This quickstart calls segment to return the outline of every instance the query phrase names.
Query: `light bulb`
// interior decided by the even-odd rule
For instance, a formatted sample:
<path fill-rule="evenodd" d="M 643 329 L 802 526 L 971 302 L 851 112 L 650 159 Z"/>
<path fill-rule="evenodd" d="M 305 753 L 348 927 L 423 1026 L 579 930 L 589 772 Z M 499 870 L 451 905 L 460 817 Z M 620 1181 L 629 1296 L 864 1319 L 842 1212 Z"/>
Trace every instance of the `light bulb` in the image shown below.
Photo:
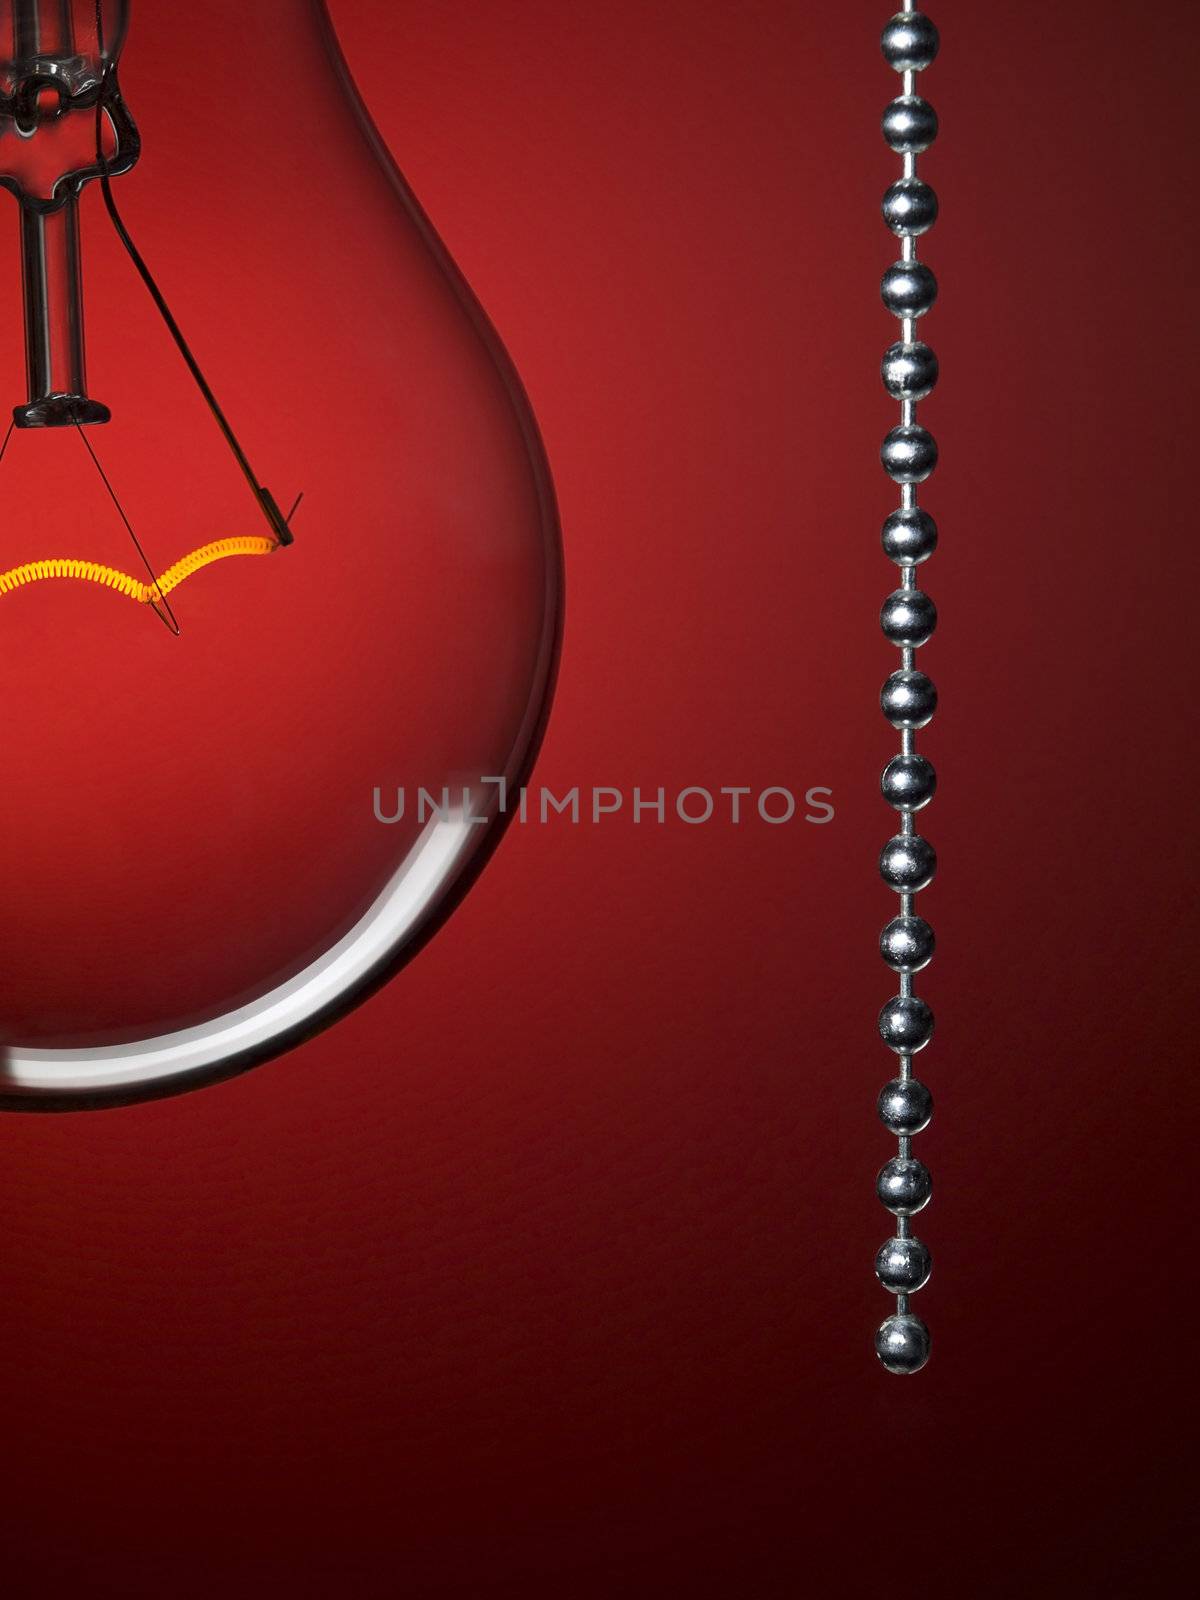
<path fill-rule="evenodd" d="M 470 885 L 502 831 L 544 729 L 556 663 L 561 593 L 558 526 L 550 478 L 529 403 L 494 331 L 381 144 L 356 95 L 319 0 L 207 0 L 203 7 L 67 0 L 0 0 L 0 182 L 13 196 L 11 301 L 0 322 L 0 398 L 15 420 L 0 467 L 0 650 L 4 767 L 0 820 L 0 1102 L 29 1108 L 115 1104 L 192 1087 L 266 1059 L 340 1015 L 418 949 Z"/>

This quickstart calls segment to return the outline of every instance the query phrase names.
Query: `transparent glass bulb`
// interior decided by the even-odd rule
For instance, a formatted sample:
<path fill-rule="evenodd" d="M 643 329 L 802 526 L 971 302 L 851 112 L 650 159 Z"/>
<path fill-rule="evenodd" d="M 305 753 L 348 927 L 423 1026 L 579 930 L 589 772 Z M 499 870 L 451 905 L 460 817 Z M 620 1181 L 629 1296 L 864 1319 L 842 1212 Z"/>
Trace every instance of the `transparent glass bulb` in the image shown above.
<path fill-rule="evenodd" d="M 495 844 L 536 751 L 552 690 L 560 616 L 560 553 L 552 487 L 529 404 L 496 335 L 377 138 L 346 74 L 323 7 L 314 0 L 207 0 L 203 7 L 66 0 L 0 2 L 0 180 L 10 193 L 12 268 L 7 313 L 0 308 L 0 418 L 16 418 L 0 468 L 0 575 L 0 650 L 5 772 L 1 816 L 0 1098 L 21 1107 L 103 1104 L 186 1088 L 264 1059 L 333 1019 L 399 966 L 457 902 Z M 100 175 L 247 460 L 244 473 L 104 207 Z M 176 584 L 178 562 L 210 549 Z"/>

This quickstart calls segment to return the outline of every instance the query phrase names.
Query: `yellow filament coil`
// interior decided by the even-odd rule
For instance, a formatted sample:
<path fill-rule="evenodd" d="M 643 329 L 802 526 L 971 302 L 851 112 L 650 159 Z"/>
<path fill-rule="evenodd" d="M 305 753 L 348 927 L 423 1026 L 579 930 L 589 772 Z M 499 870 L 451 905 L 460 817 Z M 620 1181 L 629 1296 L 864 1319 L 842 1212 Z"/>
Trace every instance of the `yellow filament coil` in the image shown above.
<path fill-rule="evenodd" d="M 97 583 L 141 603 L 148 603 L 163 598 L 193 573 L 214 562 L 232 556 L 269 554 L 279 546 L 276 540 L 263 536 L 234 536 L 211 542 L 196 549 L 165 570 L 155 583 L 145 582 L 121 571 L 95 562 L 73 558 L 53 558 L 27 563 L 0 573 L 0 595 L 31 583 L 47 579 L 77 579 Z"/>

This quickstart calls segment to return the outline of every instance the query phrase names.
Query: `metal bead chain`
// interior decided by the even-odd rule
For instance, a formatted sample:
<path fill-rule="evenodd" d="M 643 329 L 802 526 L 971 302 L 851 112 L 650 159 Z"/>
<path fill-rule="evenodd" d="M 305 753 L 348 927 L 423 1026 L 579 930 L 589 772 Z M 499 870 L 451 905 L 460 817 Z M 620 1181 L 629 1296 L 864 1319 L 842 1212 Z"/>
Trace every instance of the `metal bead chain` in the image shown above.
<path fill-rule="evenodd" d="M 939 206 L 933 190 L 917 176 L 917 156 L 935 140 L 939 123 L 932 107 L 915 93 L 916 74 L 931 65 L 940 41 L 932 22 L 909 1 L 884 27 L 880 43 L 886 62 L 902 76 L 903 93 L 886 108 L 881 125 L 888 146 L 902 156 L 902 173 L 882 197 L 883 220 L 901 242 L 901 256 L 884 273 L 881 289 L 884 305 L 900 320 L 901 338 L 885 352 L 881 369 L 885 390 L 900 403 L 900 421 L 884 438 L 880 459 L 890 478 L 900 486 L 900 507 L 884 521 L 883 550 L 902 570 L 902 584 L 884 602 L 880 620 L 885 637 L 900 650 L 900 666 L 884 683 L 880 701 L 886 719 L 900 732 L 901 750 L 885 767 L 880 785 L 885 799 L 899 812 L 901 830 L 886 843 L 880 857 L 880 875 L 899 896 L 899 913 L 880 934 L 880 955 L 899 976 L 899 991 L 879 1012 L 879 1035 L 898 1057 L 898 1074 L 882 1090 L 878 1103 L 879 1118 L 898 1139 L 898 1152 L 879 1172 L 876 1188 L 881 1202 L 895 1215 L 895 1234 L 878 1251 L 874 1269 L 884 1289 L 896 1296 L 896 1311 L 879 1326 L 874 1345 L 886 1370 L 902 1374 L 917 1372 L 928 1360 L 931 1336 L 923 1320 L 909 1310 L 909 1298 L 927 1283 L 931 1265 L 929 1249 L 910 1231 L 910 1220 L 931 1198 L 930 1171 L 911 1154 L 912 1137 L 927 1126 L 933 1113 L 931 1092 L 912 1075 L 912 1058 L 931 1038 L 935 1020 L 927 1004 L 913 993 L 913 976 L 930 961 L 935 943 L 932 929 L 915 911 L 916 893 L 929 885 L 937 868 L 934 849 L 914 828 L 914 814 L 931 799 L 937 782 L 933 767 L 915 748 L 915 731 L 929 723 L 938 703 L 934 684 L 914 666 L 915 651 L 931 637 L 938 617 L 933 602 L 916 586 L 916 567 L 934 551 L 938 535 L 933 518 L 917 505 L 916 486 L 930 476 L 939 458 L 934 437 L 916 422 L 916 404 L 930 394 L 938 378 L 938 359 L 916 335 L 916 323 L 933 305 L 938 288 L 931 270 L 917 259 L 917 239 L 935 223 Z"/>

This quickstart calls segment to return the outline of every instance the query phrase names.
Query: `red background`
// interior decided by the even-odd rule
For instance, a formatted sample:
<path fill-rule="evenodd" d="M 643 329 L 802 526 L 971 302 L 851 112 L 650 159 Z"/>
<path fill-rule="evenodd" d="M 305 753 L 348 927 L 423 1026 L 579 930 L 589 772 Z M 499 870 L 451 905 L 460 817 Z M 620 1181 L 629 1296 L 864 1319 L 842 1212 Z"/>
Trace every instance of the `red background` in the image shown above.
<path fill-rule="evenodd" d="M 943 868 L 925 904 L 940 941 L 926 986 L 939 1028 L 923 1066 L 939 1112 L 921 1147 L 933 1170 L 930 1368 L 906 1382 L 878 1370 L 869 1335 L 886 1308 L 870 1260 L 887 1227 L 871 1182 L 889 1147 L 871 1106 L 890 1065 L 873 1025 L 890 985 L 872 947 L 890 906 L 873 864 L 890 819 L 873 786 L 893 742 L 873 703 L 892 658 L 873 621 L 893 574 L 876 544 L 890 489 L 872 458 L 892 413 L 873 372 L 892 330 L 874 289 L 890 248 L 874 207 L 894 165 L 874 126 L 892 85 L 874 44 L 886 7 L 614 1 L 601 8 L 481 0 L 466 10 L 343 0 L 334 15 L 379 125 L 510 346 L 542 423 L 562 503 L 570 602 L 559 696 L 538 778 L 549 785 L 827 784 L 838 808 L 832 826 L 515 828 L 459 913 L 403 976 L 334 1032 L 241 1080 L 189 1098 L 96 1116 L 3 1120 L 4 1566 L 12 1594 L 562 1596 L 853 1593 L 884 1584 L 991 1597 L 1038 1576 L 1086 1593 L 1173 1592 L 1192 1523 L 1190 1290 L 1182 1224 L 1193 1195 L 1192 733 L 1194 272 L 1194 7 L 944 7 L 944 50 L 927 83 L 944 131 L 925 167 L 944 204 L 926 253 L 943 285 L 927 331 L 945 375 L 926 412 L 944 456 L 928 496 L 944 540 L 926 578 L 944 619 L 926 658 L 944 703 L 924 742 L 943 783 L 927 823 Z"/>

